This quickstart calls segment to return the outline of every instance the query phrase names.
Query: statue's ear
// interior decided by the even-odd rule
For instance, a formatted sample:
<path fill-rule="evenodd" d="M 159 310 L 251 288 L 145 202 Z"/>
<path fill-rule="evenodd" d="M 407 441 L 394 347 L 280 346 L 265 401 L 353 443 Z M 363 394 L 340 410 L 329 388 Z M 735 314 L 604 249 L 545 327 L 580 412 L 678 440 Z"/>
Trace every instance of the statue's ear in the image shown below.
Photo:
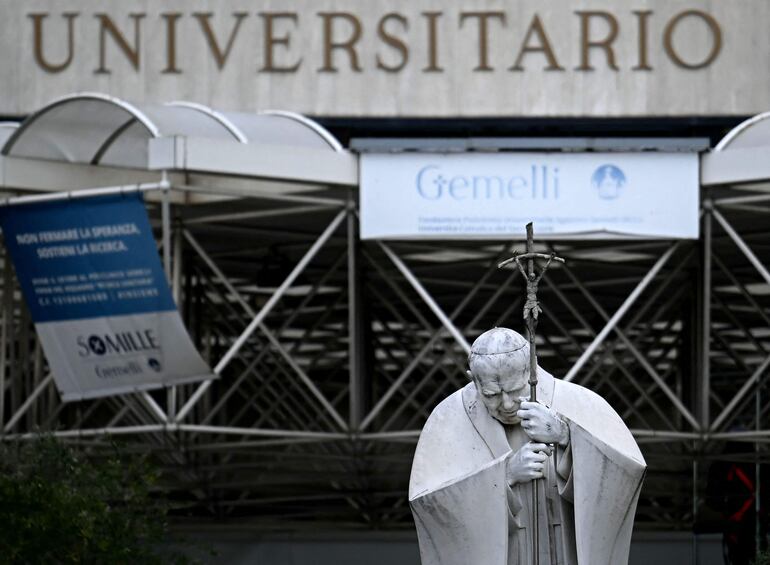
<path fill-rule="evenodd" d="M 466 372 L 467 378 L 468 376 L 469 381 L 475 382 L 475 380 L 473 374 L 470 370 L 467 370 Z"/>

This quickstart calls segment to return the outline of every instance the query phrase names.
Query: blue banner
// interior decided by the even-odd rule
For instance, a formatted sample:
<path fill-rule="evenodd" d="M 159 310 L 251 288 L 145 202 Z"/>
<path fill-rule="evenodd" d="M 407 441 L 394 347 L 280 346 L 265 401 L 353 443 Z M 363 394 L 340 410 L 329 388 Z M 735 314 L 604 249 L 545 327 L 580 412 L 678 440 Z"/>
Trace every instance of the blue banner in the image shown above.
<path fill-rule="evenodd" d="M 162 267 L 142 196 L 138 193 L 123 195 L 70 199 L 0 207 L 0 223 L 6 245 L 56 383 L 65 400 L 97 397 L 213 378 L 210 368 L 200 356 L 185 329 L 174 302 Z"/>
<path fill-rule="evenodd" d="M 26 300 L 35 323 L 174 310 L 175 306 L 161 264 L 141 193 L 84 199 L 51 201 L 33 204 L 0 207 L 0 224 Z"/>

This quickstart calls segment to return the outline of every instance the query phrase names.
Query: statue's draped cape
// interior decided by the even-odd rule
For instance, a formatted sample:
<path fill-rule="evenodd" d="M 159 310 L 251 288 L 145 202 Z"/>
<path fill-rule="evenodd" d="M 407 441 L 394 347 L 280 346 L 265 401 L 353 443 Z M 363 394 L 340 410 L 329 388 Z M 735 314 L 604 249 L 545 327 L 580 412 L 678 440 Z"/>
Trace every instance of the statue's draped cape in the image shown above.
<path fill-rule="evenodd" d="M 506 460 L 511 451 L 502 425 L 491 417 L 476 392 L 475 385 L 471 383 L 447 398 L 436 407 L 423 428 L 416 450 L 410 479 L 409 498 L 417 529 L 423 565 L 508 565 L 509 527 L 512 509 L 517 503 L 505 479 Z M 570 445 L 556 453 L 560 474 L 557 487 L 567 551 L 562 558 L 567 565 L 616 565 L 627 563 L 635 510 L 646 467 L 644 459 L 630 432 L 616 412 L 602 398 L 586 388 L 559 380 L 539 368 L 538 373 L 538 400 L 557 411 L 570 427 Z"/>

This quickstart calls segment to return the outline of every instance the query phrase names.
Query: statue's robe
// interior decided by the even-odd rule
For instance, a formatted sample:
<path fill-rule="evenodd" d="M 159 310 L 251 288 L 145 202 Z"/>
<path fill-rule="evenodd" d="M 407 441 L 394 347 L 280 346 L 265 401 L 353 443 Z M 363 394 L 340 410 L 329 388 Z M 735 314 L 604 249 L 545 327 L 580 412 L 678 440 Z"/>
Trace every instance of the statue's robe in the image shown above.
<path fill-rule="evenodd" d="M 477 393 L 475 385 L 471 383 L 447 398 L 435 408 L 423 429 L 416 449 L 410 481 L 409 498 L 416 525 L 423 565 L 529 565 L 532 561 L 532 482 L 509 486 L 506 481 L 506 462 L 512 451 L 504 426 L 490 415 Z M 635 510 L 646 467 L 644 459 L 630 432 L 615 411 L 599 396 L 581 386 L 559 380 L 539 368 L 538 401 L 554 409 L 569 426 L 570 443 L 556 450 L 555 463 L 549 458 L 545 480 L 539 481 L 540 565 L 617 565 L 627 563 Z"/>

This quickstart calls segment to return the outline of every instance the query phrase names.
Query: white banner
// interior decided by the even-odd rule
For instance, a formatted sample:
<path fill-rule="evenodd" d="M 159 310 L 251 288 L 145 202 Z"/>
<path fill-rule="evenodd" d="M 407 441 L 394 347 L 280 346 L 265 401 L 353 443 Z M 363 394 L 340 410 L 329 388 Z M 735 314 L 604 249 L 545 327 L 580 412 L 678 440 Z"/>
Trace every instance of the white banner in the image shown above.
<path fill-rule="evenodd" d="M 361 158 L 361 238 L 366 239 L 501 239 L 525 233 L 525 224 L 533 221 L 539 238 L 603 238 L 636 237 L 697 239 L 698 235 L 699 183 L 697 153 L 556 153 L 436 154 L 416 153 L 394 154 L 364 154 Z"/>
<path fill-rule="evenodd" d="M 56 381 L 64 401 L 120 394 L 210 379 L 215 377 L 190 340 L 178 312 L 174 310 L 130 315 L 37 323 L 36 328 Z"/>

